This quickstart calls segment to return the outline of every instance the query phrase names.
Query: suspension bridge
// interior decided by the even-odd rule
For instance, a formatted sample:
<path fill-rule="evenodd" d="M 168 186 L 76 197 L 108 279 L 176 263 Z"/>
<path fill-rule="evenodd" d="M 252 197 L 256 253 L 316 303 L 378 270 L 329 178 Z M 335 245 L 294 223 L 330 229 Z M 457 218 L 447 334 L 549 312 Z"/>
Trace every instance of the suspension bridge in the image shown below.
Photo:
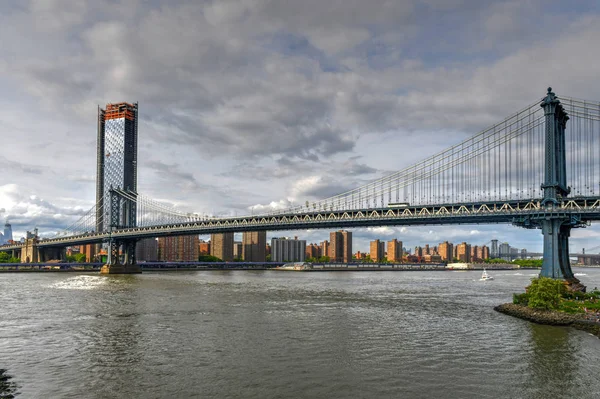
<path fill-rule="evenodd" d="M 110 191 L 110 200 L 94 206 L 78 221 L 53 237 L 35 241 L 39 249 L 104 242 L 109 244 L 109 264 L 134 264 L 135 242 L 141 238 L 175 235 L 254 231 L 382 226 L 509 223 L 520 227 L 541 229 L 544 241 L 542 276 L 565 279 L 578 286 L 570 267 L 568 240 L 571 229 L 589 226 L 592 221 L 600 220 L 600 102 L 557 96 L 549 87 L 546 95 L 500 122 L 465 140 L 418 163 L 354 189 L 328 198 L 262 214 L 231 217 L 211 217 L 182 212 L 136 192 L 116 189 Z M 0 251 L 19 251 L 26 243 L 1 246 Z M 120 260 L 119 253 L 126 255 Z"/>

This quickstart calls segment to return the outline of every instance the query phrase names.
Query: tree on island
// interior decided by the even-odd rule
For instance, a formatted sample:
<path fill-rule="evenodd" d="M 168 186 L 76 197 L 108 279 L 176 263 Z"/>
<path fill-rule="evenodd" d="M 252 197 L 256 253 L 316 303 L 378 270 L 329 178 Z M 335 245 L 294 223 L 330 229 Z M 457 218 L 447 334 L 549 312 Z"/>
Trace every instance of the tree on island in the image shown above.
<path fill-rule="evenodd" d="M 20 258 L 12 257 L 7 253 L 5 252 L 0 252 L 0 263 L 19 263 L 21 262 Z"/>

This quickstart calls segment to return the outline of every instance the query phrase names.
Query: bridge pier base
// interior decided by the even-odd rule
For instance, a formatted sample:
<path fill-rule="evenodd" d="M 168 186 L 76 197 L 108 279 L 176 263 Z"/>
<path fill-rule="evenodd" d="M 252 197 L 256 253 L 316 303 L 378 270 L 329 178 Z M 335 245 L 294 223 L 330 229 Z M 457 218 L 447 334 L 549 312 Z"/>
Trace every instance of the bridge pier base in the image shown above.
<path fill-rule="evenodd" d="M 101 267 L 100 274 L 138 274 L 142 273 L 141 267 L 137 264 L 107 264 Z"/>
<path fill-rule="evenodd" d="M 542 233 L 544 237 L 544 245 L 542 269 L 539 276 L 557 279 L 564 279 L 569 290 L 585 292 L 586 288 L 574 275 L 570 265 L 568 240 L 573 223 L 571 220 L 567 220 L 557 218 L 553 219 L 541 220 Z"/>
<path fill-rule="evenodd" d="M 108 256 L 107 263 L 101 269 L 100 274 L 137 274 L 142 273 L 141 267 L 136 262 L 135 256 L 136 244 L 136 240 L 120 240 L 110 239 L 108 243 Z M 121 255 L 123 259 L 121 263 Z"/>

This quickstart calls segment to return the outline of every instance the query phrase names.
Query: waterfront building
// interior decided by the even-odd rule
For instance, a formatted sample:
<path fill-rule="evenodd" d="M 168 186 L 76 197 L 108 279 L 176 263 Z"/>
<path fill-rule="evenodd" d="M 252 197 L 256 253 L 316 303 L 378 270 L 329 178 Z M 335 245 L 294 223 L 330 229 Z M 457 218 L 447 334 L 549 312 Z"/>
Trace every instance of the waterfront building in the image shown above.
<path fill-rule="evenodd" d="M 499 244 L 498 251 L 498 257 L 506 260 L 510 260 L 511 250 L 511 249 L 510 245 L 506 242 Z"/>
<path fill-rule="evenodd" d="M 286 237 L 280 238 L 272 238 L 271 241 L 272 255 L 271 260 L 275 262 L 300 262 L 305 260 L 306 250 L 306 240 L 298 240 L 298 238 L 290 239 Z"/>
<path fill-rule="evenodd" d="M 394 240 L 389 241 L 387 245 L 387 258 L 389 262 L 394 263 L 401 263 L 403 256 L 403 245 L 402 241 L 398 241 L 397 239 L 392 239 Z"/>
<path fill-rule="evenodd" d="M 137 242 L 136 249 L 136 261 L 147 261 L 154 262 L 158 260 L 158 242 L 156 238 L 146 238 L 148 239 L 143 239 Z M 197 261 L 197 256 L 193 259 Z"/>
<path fill-rule="evenodd" d="M 331 258 L 330 244 L 329 241 L 325 240 L 320 244 L 321 248 L 320 253 L 322 257 L 329 257 Z"/>
<path fill-rule="evenodd" d="M 431 255 L 431 253 L 430 249 L 429 244 L 426 244 L 424 249 L 423 251 L 423 255 Z"/>
<path fill-rule="evenodd" d="M 160 237 L 158 240 L 158 260 L 169 262 L 192 261 L 198 261 L 199 239 L 197 235 L 187 235 L 183 236 L 172 236 Z"/>
<path fill-rule="evenodd" d="M 306 258 L 311 258 L 318 259 L 320 256 L 320 247 L 318 244 L 312 243 L 306 246 Z"/>
<path fill-rule="evenodd" d="M 454 248 L 453 244 L 448 242 L 449 241 L 443 241 L 445 242 L 439 244 L 438 247 L 438 252 L 442 260 L 448 262 L 452 262 L 454 257 L 453 252 L 454 252 Z"/>
<path fill-rule="evenodd" d="M 111 189 L 129 190 L 137 192 L 138 118 L 138 104 L 123 103 L 107 104 L 105 109 L 98 108 L 97 153 L 96 200 L 97 213 L 96 218 L 96 231 L 103 231 L 107 229 L 110 218 L 109 193 Z M 124 224 L 126 221 L 126 207 L 123 207 L 120 217 Z"/>
<path fill-rule="evenodd" d="M 233 258 L 236 259 L 242 259 L 243 249 L 243 245 L 241 241 L 234 241 L 233 246 Z"/>
<path fill-rule="evenodd" d="M 473 246 L 471 246 L 470 253 L 471 262 L 479 262 L 481 261 L 480 254 L 479 246 L 475 245 Z"/>
<path fill-rule="evenodd" d="M 423 256 L 423 248 L 419 246 L 416 246 L 415 249 L 413 256 L 414 255 L 420 258 Z"/>
<path fill-rule="evenodd" d="M 205 240 L 200 240 L 199 245 L 199 255 L 210 255 L 210 246 L 211 244 L 209 240 L 209 242 L 203 241 Z"/>
<path fill-rule="evenodd" d="M 382 261 L 385 256 L 385 241 L 380 241 L 378 238 L 377 240 L 371 241 L 370 244 L 370 257 L 371 261 L 375 262 L 379 262 Z"/>
<path fill-rule="evenodd" d="M 228 232 L 229 233 L 212 234 L 211 236 L 210 255 L 218 258 L 224 261 L 233 261 L 233 245 L 234 233 Z"/>
<path fill-rule="evenodd" d="M 485 246 L 482 246 L 482 259 L 485 260 L 490 258 L 490 251 L 489 247 Z"/>
<path fill-rule="evenodd" d="M 330 233 L 330 246 L 331 254 L 330 258 L 331 262 L 344 263 L 348 263 L 352 261 L 352 233 L 344 230 L 339 231 Z"/>
<path fill-rule="evenodd" d="M 242 259 L 247 262 L 266 262 L 266 231 L 256 231 L 254 232 L 244 232 L 242 239 Z"/>
<path fill-rule="evenodd" d="M 461 243 L 456 246 L 457 250 L 457 254 L 456 258 L 461 262 L 465 262 L 466 263 L 471 262 L 471 246 L 465 242 Z"/>
<path fill-rule="evenodd" d="M 441 263 L 442 261 L 442 259 L 440 255 L 434 254 L 425 254 L 423 257 L 423 261 L 426 263 Z"/>
<path fill-rule="evenodd" d="M 493 258 L 499 258 L 499 252 L 498 241 L 497 239 L 493 239 L 492 241 L 491 239 L 491 245 L 490 256 Z"/>

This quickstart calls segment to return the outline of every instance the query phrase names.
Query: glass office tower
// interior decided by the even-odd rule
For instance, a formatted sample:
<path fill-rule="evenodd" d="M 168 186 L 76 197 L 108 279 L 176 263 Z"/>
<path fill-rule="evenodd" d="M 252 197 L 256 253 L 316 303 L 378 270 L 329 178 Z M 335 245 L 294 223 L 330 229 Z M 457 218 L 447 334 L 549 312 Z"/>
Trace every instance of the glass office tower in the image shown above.
<path fill-rule="evenodd" d="M 97 172 L 96 203 L 97 208 L 96 217 L 96 231 L 105 231 L 109 229 L 110 223 L 110 189 L 128 190 L 137 192 L 137 164 L 138 104 L 122 103 L 114 104 L 107 104 L 105 109 L 98 108 Z"/>

